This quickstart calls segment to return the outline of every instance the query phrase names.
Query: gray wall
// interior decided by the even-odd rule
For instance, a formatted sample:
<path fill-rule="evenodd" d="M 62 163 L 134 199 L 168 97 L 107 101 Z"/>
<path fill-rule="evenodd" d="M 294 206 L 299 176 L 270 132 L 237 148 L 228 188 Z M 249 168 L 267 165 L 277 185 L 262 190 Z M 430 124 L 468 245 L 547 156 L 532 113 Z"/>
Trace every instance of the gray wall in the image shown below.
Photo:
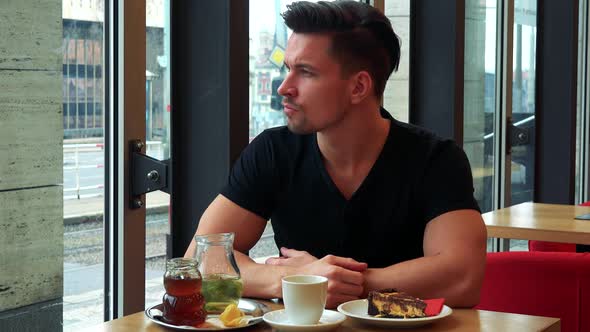
<path fill-rule="evenodd" d="M 63 226 L 62 169 L 63 165 L 62 90 L 62 0 L 47 0 L 27 1 L 3 0 L 0 9 L 0 330 L 38 330 L 41 326 L 44 331 L 61 329 L 61 298 L 63 294 Z M 47 321 L 43 317 L 53 317 Z"/>

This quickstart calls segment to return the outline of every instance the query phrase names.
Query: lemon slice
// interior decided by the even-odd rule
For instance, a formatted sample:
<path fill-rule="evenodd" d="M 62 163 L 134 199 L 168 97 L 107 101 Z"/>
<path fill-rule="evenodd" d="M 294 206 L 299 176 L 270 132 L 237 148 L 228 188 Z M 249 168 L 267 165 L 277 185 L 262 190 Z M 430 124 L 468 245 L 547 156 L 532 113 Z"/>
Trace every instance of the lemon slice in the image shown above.
<path fill-rule="evenodd" d="M 244 326 L 247 324 L 248 320 L 244 317 L 244 313 L 234 304 L 229 304 L 225 309 L 219 317 L 220 321 L 227 327 L 235 327 Z"/>
<path fill-rule="evenodd" d="M 237 327 L 246 326 L 248 322 L 248 319 L 244 317 L 239 317 L 237 318 L 236 318 L 227 323 L 225 323 L 223 324 L 227 327 Z"/>

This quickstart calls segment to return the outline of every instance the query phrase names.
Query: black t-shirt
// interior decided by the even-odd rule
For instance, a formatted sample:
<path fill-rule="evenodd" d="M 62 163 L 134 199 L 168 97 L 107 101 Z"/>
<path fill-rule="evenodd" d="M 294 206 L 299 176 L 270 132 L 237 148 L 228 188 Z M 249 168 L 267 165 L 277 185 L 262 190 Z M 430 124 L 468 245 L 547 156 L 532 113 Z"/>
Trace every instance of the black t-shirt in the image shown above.
<path fill-rule="evenodd" d="M 439 138 L 421 128 L 396 121 L 382 108 L 381 115 L 391 121 L 390 130 L 383 150 L 367 176 L 350 200 L 346 200 L 333 182 L 323 163 L 315 134 L 301 135 L 293 134 L 284 126 L 266 130 L 255 138 L 243 152 L 232 168 L 228 181 L 221 194 L 240 206 L 266 219 L 271 219 L 277 246 L 307 251 L 320 258 L 328 254 L 354 258 L 359 261 L 368 263 L 369 267 L 382 267 L 423 256 L 423 236 L 426 224 L 434 218 L 446 212 L 461 209 L 479 209 L 473 195 L 473 185 L 469 163 L 463 150 L 452 141 Z"/>

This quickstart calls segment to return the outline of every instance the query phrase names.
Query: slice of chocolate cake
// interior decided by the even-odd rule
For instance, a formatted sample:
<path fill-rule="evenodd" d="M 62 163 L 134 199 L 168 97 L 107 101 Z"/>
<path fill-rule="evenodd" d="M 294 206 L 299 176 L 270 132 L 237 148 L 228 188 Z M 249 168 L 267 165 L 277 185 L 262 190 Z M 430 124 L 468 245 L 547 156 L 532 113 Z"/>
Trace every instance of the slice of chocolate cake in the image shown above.
<path fill-rule="evenodd" d="M 400 292 L 395 289 L 385 289 L 378 291 L 371 291 L 368 295 L 368 314 L 380 318 L 417 318 L 426 316 L 425 312 L 426 302 L 402 292 Z"/>

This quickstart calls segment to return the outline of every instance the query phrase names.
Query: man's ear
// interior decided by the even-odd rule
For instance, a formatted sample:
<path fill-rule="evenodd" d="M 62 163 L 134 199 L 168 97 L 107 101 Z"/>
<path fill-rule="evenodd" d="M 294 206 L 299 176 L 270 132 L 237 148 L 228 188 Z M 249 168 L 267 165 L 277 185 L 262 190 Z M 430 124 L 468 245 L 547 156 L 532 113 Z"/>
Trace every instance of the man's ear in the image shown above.
<path fill-rule="evenodd" d="M 364 99 L 373 94 L 373 81 L 370 75 L 367 71 L 362 71 L 355 73 L 351 79 L 351 87 L 350 100 L 352 104 L 357 104 L 363 101 Z"/>

